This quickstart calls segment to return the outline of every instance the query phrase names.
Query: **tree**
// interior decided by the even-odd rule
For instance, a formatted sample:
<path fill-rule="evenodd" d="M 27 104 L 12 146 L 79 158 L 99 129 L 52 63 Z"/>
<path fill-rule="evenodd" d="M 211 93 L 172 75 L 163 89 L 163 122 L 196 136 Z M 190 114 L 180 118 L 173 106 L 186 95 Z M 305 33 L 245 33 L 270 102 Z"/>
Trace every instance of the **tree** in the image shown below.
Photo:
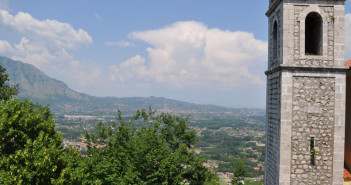
<path fill-rule="evenodd" d="M 232 179 L 232 184 L 235 185 L 242 185 L 244 180 L 244 176 L 246 172 L 245 165 L 245 159 L 241 159 L 234 157 L 234 163 L 233 161 L 234 167 L 234 172 L 233 170 L 234 175 Z"/>
<path fill-rule="evenodd" d="M 157 115 L 151 109 L 147 112 L 143 110 L 137 112 L 130 121 L 123 121 L 120 111 L 118 123 L 110 125 L 106 125 L 100 122 L 93 133 L 86 133 L 86 137 L 89 142 L 88 147 L 88 155 L 81 164 L 80 169 L 84 169 L 83 184 L 181 184 L 185 182 L 192 184 L 203 184 L 207 181 L 211 181 L 215 178 L 208 169 L 202 165 L 205 159 L 192 153 L 196 132 L 189 130 L 186 118 L 171 115 L 163 113 Z M 136 127 L 135 124 L 142 125 L 141 127 Z"/>
<path fill-rule="evenodd" d="M 8 74 L 3 73 L 7 70 L 0 65 L 0 100 L 8 100 L 11 96 L 19 94 L 18 93 L 18 85 L 11 86 L 7 84 L 7 81 L 9 81 L 8 76 Z"/>
<path fill-rule="evenodd" d="M 0 101 L 0 173 L 0 184 L 59 184 L 62 180 L 62 172 L 66 165 L 64 151 L 62 147 L 62 139 L 60 133 L 55 132 L 53 119 L 49 107 L 43 107 L 26 100 L 15 99 L 11 99 L 6 101 Z"/>

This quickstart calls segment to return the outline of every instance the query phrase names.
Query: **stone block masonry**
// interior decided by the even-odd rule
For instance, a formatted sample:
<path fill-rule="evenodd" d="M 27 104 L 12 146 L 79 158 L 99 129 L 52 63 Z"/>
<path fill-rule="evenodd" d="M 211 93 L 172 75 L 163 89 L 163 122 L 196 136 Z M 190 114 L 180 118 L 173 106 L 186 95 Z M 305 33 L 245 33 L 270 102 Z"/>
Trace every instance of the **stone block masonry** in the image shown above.
<path fill-rule="evenodd" d="M 267 174 L 266 179 L 267 184 L 277 184 L 279 181 L 279 162 L 280 156 L 279 158 L 280 134 L 280 102 L 281 96 L 280 98 L 281 90 L 281 76 L 279 72 L 278 72 L 268 76 L 267 103 L 267 118 L 268 120 L 266 130 L 267 135 L 266 144 L 266 162 L 265 173 Z"/>
<path fill-rule="evenodd" d="M 306 184 L 310 185 L 317 184 L 332 184 L 333 168 L 333 150 L 334 120 L 335 78 L 315 77 L 293 77 L 293 97 L 292 131 L 292 136 L 291 140 L 292 144 L 291 159 L 291 184 L 294 185 Z M 311 149 L 312 151 L 311 141 L 316 152 L 313 157 Z"/>

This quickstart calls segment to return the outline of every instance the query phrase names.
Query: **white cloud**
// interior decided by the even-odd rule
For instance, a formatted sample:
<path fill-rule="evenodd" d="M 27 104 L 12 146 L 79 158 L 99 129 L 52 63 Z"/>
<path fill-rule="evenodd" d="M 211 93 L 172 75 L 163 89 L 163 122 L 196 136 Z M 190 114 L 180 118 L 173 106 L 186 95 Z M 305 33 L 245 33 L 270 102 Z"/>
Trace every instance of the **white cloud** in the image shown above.
<path fill-rule="evenodd" d="M 8 41 L 0 40 L 0 53 L 7 54 L 7 55 L 11 53 L 13 53 L 14 50 L 10 43 Z"/>
<path fill-rule="evenodd" d="M 346 14 L 345 19 L 345 54 L 346 60 L 350 60 L 351 58 L 351 14 Z"/>
<path fill-rule="evenodd" d="M 19 12 L 17 15 L 12 15 L 8 12 L 4 10 L 0 10 L 0 31 L 9 31 L 12 33 L 22 37 L 21 40 L 16 43 L 11 43 L 4 40 L 0 40 L 0 54 L 10 58 L 32 64 L 44 71 L 51 76 L 77 86 L 87 85 L 93 81 L 93 79 L 97 79 L 100 74 L 100 68 L 92 63 L 88 62 L 77 61 L 68 51 L 72 49 L 77 49 L 83 46 L 92 44 L 92 38 L 87 32 L 81 29 L 75 30 L 70 24 L 48 19 L 42 21 L 34 18 L 28 13 Z"/>
<path fill-rule="evenodd" d="M 14 44 L 14 47 L 12 51 L 12 59 L 27 62 L 39 67 L 52 61 L 57 59 L 59 58 L 52 53 L 46 48 L 36 44 L 32 42 L 28 39 L 24 37 L 22 37 L 20 42 L 18 44 Z"/>
<path fill-rule="evenodd" d="M 57 49 L 57 47 L 62 47 L 68 49 L 72 49 L 80 47 L 84 45 L 88 45 L 92 43 L 92 39 L 90 35 L 85 31 L 81 29 L 75 30 L 70 24 L 66 23 L 62 23 L 55 20 L 50 20 L 48 19 L 41 21 L 34 18 L 28 13 L 20 12 L 14 16 L 8 12 L 4 10 L 0 10 L 0 25 L 14 31 L 22 34 L 27 37 L 32 38 L 39 42 L 43 42 L 48 47 L 53 49 Z"/>
<path fill-rule="evenodd" d="M 123 40 L 121 41 L 113 42 L 109 41 L 105 42 L 105 45 L 108 46 L 113 46 L 128 47 L 133 47 L 137 46 L 133 43 L 127 41 L 123 41 Z"/>
<path fill-rule="evenodd" d="M 168 84 L 173 87 L 191 87 L 195 85 L 205 86 L 209 84 L 218 84 L 223 88 L 234 87 L 243 84 L 258 84 L 262 86 L 263 82 L 258 75 L 253 73 L 251 68 L 263 67 L 267 58 L 267 43 L 254 38 L 253 34 L 245 32 L 238 32 L 226 31 L 214 28 L 210 29 L 201 23 L 193 21 L 186 22 L 178 22 L 166 27 L 160 29 L 140 32 L 135 32 L 131 34 L 132 38 L 141 40 L 152 46 L 147 49 L 149 60 L 148 66 L 144 58 L 138 55 L 124 62 L 118 67 L 114 66 L 113 70 L 117 68 L 115 80 L 124 81 L 133 81 L 137 80 L 142 81 L 155 80 L 156 82 Z"/>
<path fill-rule="evenodd" d="M 115 66 L 111 66 L 110 69 L 112 72 L 110 79 L 115 81 L 117 80 L 123 82 L 127 80 L 135 77 L 138 78 L 145 78 L 148 74 L 146 73 L 148 73 L 145 66 L 145 58 L 141 57 L 140 55 L 136 55 L 136 56 L 131 58 L 120 65 L 119 67 Z"/>

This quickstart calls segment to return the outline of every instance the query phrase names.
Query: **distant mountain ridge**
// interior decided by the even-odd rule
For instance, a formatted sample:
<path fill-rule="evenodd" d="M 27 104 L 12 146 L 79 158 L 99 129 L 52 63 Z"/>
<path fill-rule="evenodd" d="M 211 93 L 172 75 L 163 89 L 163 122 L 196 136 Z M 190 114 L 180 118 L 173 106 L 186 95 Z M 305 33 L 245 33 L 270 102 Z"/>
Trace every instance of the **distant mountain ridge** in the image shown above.
<path fill-rule="evenodd" d="M 17 61 L 12 60 L 8 58 L 0 56 L 0 65 L 6 69 L 6 73 L 9 74 L 10 84 L 19 84 L 20 89 L 19 98 L 25 98 L 27 97 L 42 104 L 49 104 L 54 112 L 61 114 L 82 114 L 99 115 L 103 114 L 107 115 L 116 113 L 119 109 L 123 112 L 133 112 L 138 109 L 151 107 L 160 111 L 180 113 L 195 113 L 218 112 L 236 112 L 244 110 L 242 109 L 235 109 L 212 105 L 202 105 L 190 103 L 158 97 L 130 97 L 126 98 L 108 97 L 95 97 L 83 93 L 79 93 L 71 89 L 63 82 L 49 77 L 32 65 Z"/>
<path fill-rule="evenodd" d="M 18 97 L 23 98 L 28 97 L 36 101 L 41 102 L 45 101 L 52 102 L 58 101 L 59 102 L 65 101 L 80 100 L 88 100 L 90 96 L 80 93 L 76 92 L 67 87 L 67 85 L 63 82 L 49 77 L 34 66 L 33 65 L 24 63 L 19 61 L 15 61 L 5 57 L 0 57 L 0 65 L 6 69 L 6 73 L 9 74 L 10 84 L 20 84 L 20 91 Z"/>

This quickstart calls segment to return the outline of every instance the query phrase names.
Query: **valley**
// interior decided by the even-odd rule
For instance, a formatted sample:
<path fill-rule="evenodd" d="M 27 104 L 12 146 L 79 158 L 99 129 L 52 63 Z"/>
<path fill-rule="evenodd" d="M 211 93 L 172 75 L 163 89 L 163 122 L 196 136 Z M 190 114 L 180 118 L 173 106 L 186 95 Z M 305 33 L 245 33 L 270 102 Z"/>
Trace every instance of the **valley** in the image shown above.
<path fill-rule="evenodd" d="M 245 167 L 247 171 L 245 176 L 259 181 L 263 176 L 265 140 L 265 110 L 261 109 L 230 108 L 213 105 L 203 105 L 191 103 L 159 97 L 126 97 L 122 98 L 112 97 L 96 97 L 73 91 L 67 85 L 60 81 L 50 78 L 33 66 L 19 61 L 14 61 L 5 57 L 0 57 L 0 65 L 6 67 L 6 72 L 9 76 L 11 84 L 19 84 L 20 92 L 17 97 L 23 99 L 27 98 L 43 105 L 49 105 L 54 115 L 56 131 L 62 132 L 63 138 L 63 142 L 66 147 L 71 146 L 80 149 L 84 155 L 87 149 L 87 145 L 83 135 L 87 131 L 92 131 L 97 125 L 100 122 L 110 125 L 118 119 L 117 115 L 119 110 L 122 112 L 122 119 L 129 120 L 137 110 L 152 108 L 158 114 L 163 112 L 184 117 L 188 119 L 189 129 L 196 131 L 196 143 L 194 147 L 194 152 L 198 155 L 202 155 L 208 159 L 203 165 L 211 169 L 216 172 L 218 177 L 228 180 L 232 175 L 234 157 L 241 159 L 245 159 Z M 137 128 L 140 122 L 135 122 Z"/>
<path fill-rule="evenodd" d="M 233 169 L 233 157 L 246 159 L 245 164 L 247 170 L 246 177 L 261 179 L 263 175 L 265 140 L 265 114 L 264 110 L 258 109 L 243 109 L 237 112 L 211 113 L 173 113 L 179 115 L 188 116 L 190 129 L 195 130 L 197 134 L 197 142 L 195 146 L 195 153 L 199 155 L 203 155 L 209 160 L 205 165 L 217 173 L 217 175 L 226 178 L 230 177 Z M 113 121 L 117 122 L 117 115 L 101 115 L 97 116 L 87 115 L 55 115 L 56 130 L 62 132 L 67 146 L 72 145 L 77 147 L 83 151 L 86 151 L 86 146 L 83 134 L 86 131 L 90 131 L 95 128 L 98 122 L 103 122 L 111 125 Z M 131 118 L 132 114 L 124 114 L 122 109 L 122 116 L 126 121 Z"/>

